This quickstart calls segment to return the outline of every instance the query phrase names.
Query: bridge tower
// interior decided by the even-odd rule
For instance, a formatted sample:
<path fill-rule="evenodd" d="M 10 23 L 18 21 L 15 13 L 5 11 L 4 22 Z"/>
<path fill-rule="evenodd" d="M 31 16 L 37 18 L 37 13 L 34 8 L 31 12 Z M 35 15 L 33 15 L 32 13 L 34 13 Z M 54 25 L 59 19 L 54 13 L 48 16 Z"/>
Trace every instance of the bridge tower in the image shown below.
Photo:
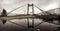
<path fill-rule="evenodd" d="M 34 14 L 34 5 L 33 4 L 28 4 L 28 7 L 27 7 L 27 15 L 31 14 L 32 15 Z M 28 28 L 34 28 L 34 18 L 32 18 L 32 19 L 31 18 L 27 18 L 27 25 L 28 25 Z M 29 19 L 31 19 L 30 21 Z M 31 7 L 31 8 L 30 7 Z M 30 22 L 31 21 L 31 22 Z"/>

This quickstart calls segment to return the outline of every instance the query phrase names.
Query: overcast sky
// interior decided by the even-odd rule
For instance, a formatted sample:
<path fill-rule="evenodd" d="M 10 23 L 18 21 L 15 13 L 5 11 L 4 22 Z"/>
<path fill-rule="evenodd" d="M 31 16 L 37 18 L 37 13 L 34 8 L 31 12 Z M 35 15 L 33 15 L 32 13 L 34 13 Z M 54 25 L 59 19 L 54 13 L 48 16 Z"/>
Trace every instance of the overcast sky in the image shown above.
<path fill-rule="evenodd" d="M 10 11 L 18 7 L 29 3 L 33 3 L 34 4 L 40 8 L 46 11 L 47 10 L 54 9 L 55 8 L 59 8 L 59 0 L 0 0 L 1 2 L 1 6 L 0 7 L 1 7 L 5 9 L 8 11 Z M 26 8 L 26 7 L 25 6 L 25 8 Z"/>

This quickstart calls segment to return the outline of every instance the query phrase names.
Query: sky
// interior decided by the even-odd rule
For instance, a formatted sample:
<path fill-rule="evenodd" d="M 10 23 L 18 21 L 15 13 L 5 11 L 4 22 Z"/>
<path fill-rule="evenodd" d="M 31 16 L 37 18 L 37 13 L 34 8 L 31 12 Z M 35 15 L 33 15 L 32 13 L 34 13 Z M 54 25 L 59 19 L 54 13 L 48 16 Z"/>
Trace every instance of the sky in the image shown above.
<path fill-rule="evenodd" d="M 18 7 L 29 3 L 29 4 L 33 4 L 32 3 L 42 9 L 46 11 L 47 10 L 54 9 L 55 8 L 59 8 L 59 0 L 1 0 L 1 7 L 2 7 L 8 11 L 12 10 Z"/>
<path fill-rule="evenodd" d="M 60 5 L 59 3 L 60 0 L 0 0 L 0 13 L 2 10 L 4 8 L 7 12 L 10 12 L 11 10 L 14 10 L 15 8 L 17 8 L 23 5 L 26 5 L 26 6 L 23 7 L 21 9 L 18 9 L 15 11 L 9 14 L 9 15 L 16 15 L 16 14 L 25 14 L 26 12 L 25 11 L 27 11 L 27 4 L 29 3 L 29 4 L 32 4 L 32 3 L 42 9 L 42 10 L 47 11 L 51 9 L 54 9 L 54 8 L 60 8 L 59 4 Z M 4 25 L 2 23 L 0 23 L 1 25 L 0 25 L 1 28 L 0 28 L 1 31 L 3 28 L 6 30 L 8 29 L 5 29 L 7 26 L 9 27 L 8 30 L 10 30 L 12 28 L 12 30 L 15 30 L 12 27 L 14 26 L 15 28 L 19 29 L 19 26 L 17 26 L 9 22 L 8 22 Z M 26 23 L 27 21 L 25 21 L 26 19 L 20 19 L 20 20 L 11 20 L 12 22 L 16 22 L 16 23 L 21 24 L 23 25 L 26 26 L 27 24 Z M 49 25 L 46 24 L 49 24 L 49 23 L 42 23 L 45 24 L 45 26 L 43 25 L 43 27 L 45 27 L 47 30 L 48 28 L 46 28 L 48 26 L 49 28 L 51 29 L 55 28 L 56 29 L 57 26 L 54 25 L 51 25 L 51 27 L 49 27 Z M 35 10 L 35 13 L 41 13 L 41 11 L 38 10 L 36 7 L 34 9 Z M 39 19 L 36 19 L 35 22 L 37 24 L 41 22 Z M 41 27 L 42 25 L 41 25 L 40 28 L 43 28 Z M 38 20 L 36 21 L 36 20 Z M 37 22 L 39 22 L 37 23 Z M 24 22 L 23 21 L 24 21 Z M 46 25 L 47 25 L 47 26 Z M 53 27 L 52 27 L 53 26 Z M 11 27 L 11 28 L 10 27 Z M 18 28 L 17 27 L 18 27 Z M 44 29 L 44 28 L 43 29 Z"/>

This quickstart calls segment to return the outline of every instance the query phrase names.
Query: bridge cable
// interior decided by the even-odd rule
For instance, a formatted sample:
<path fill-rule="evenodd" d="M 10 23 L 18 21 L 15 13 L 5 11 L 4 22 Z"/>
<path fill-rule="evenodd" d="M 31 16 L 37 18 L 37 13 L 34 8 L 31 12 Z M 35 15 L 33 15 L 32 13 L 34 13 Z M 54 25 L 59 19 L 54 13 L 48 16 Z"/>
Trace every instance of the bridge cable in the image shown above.
<path fill-rule="evenodd" d="M 39 25 L 43 23 L 42 21 L 40 24 L 39 22 L 39 24 L 35 26 L 35 28 L 39 26 Z M 43 10 L 36 6 L 35 7 L 37 8 L 41 11 L 43 11 Z M 52 15 L 52 14 L 45 11 L 44 12 L 50 15 Z M 52 24 L 54 24 L 53 22 Z M 56 23 L 55 25 L 57 25 Z"/>
<path fill-rule="evenodd" d="M 44 12 L 50 15 L 52 15 L 52 14 L 45 11 L 41 9 L 35 5 L 35 7 L 39 9 L 39 10 Z"/>
<path fill-rule="evenodd" d="M 16 25 L 26 28 L 25 26 L 21 25 L 11 21 L 8 21 Z"/>
<path fill-rule="evenodd" d="M 16 10 L 25 6 L 27 5 L 22 5 L 24 6 L 21 6 L 9 12 L 7 15 Z"/>

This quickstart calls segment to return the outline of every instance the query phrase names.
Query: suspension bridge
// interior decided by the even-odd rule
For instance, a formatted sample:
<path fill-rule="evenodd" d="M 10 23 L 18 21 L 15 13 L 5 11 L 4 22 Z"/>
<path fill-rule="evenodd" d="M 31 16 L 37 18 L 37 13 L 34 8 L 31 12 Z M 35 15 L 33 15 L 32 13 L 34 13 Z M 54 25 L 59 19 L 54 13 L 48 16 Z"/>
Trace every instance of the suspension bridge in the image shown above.
<path fill-rule="evenodd" d="M 9 22 L 9 20 L 16 19 L 21 19 L 26 18 L 27 20 L 27 25 L 28 29 L 31 28 L 34 30 L 41 24 L 45 22 L 42 22 L 38 24 L 35 26 L 34 25 L 34 18 L 38 19 L 42 18 L 40 19 L 44 18 L 44 16 L 33 13 L 35 12 L 34 7 L 35 7 L 41 11 L 43 12 L 45 10 L 40 9 L 40 8 L 33 4 L 27 4 L 27 11 L 26 13 L 28 14 L 22 14 L 14 16 L 6 16 L 8 15 L 14 11 L 23 7 L 26 6 L 26 5 L 21 6 L 13 10 L 8 13 L 7 12 L 4 8 L 3 11 L 0 17 L 0 18 L 3 22 L 4 25 L 8 19 Z M 30 26 L 29 22 L 29 19 L 31 19 L 32 17 L 32 24 Z M 20 26 L 24 27 L 26 27 L 15 23 L 11 21 L 10 22 Z M 32 9 L 32 10 L 31 14 L 29 11 L 30 11 L 29 7 L 33 8 Z M 48 15 L 52 15 L 52 14 L 45 11 L 45 13 L 50 14 Z M 56 18 L 52 16 L 55 20 Z M 45 17 L 46 17 L 46 16 L 45 15 Z M 57 15 L 57 17 L 58 17 L 58 16 Z M 49 18 L 50 18 L 50 17 L 49 16 Z"/>

